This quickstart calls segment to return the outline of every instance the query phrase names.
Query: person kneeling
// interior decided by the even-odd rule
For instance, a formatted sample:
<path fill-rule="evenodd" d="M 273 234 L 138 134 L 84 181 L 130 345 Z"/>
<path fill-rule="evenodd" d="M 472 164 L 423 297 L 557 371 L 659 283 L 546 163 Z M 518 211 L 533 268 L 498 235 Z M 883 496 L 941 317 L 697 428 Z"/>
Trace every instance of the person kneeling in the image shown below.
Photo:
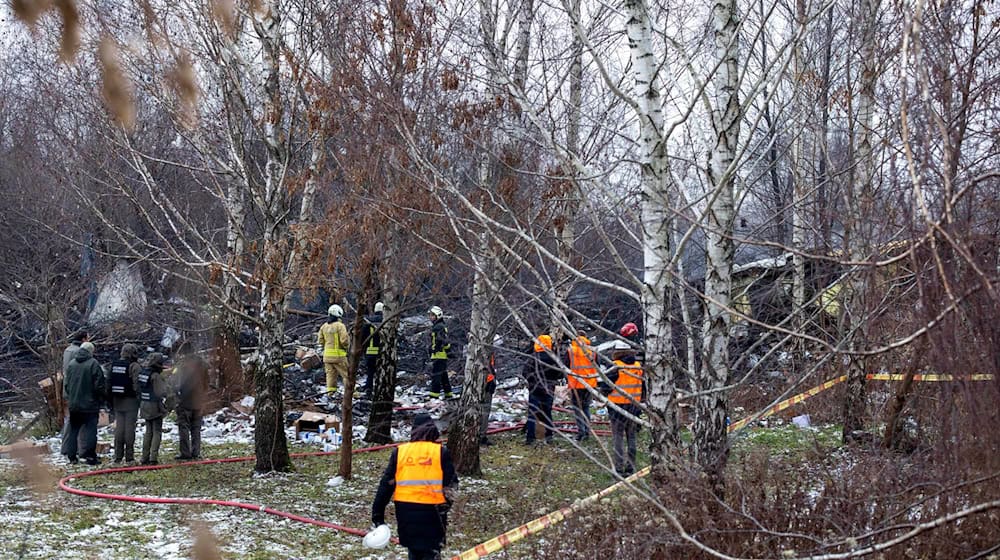
<path fill-rule="evenodd" d="M 385 509 L 391 499 L 395 504 L 400 544 L 407 548 L 409 560 L 437 560 L 446 541 L 447 515 L 452 503 L 452 491 L 457 488 L 458 480 L 450 455 L 446 447 L 436 442 L 441 434 L 428 414 L 418 414 L 414 419 L 410 442 L 403 444 L 391 454 L 387 467 L 381 479 L 372 507 L 372 523 L 376 527 L 385 523 Z"/>

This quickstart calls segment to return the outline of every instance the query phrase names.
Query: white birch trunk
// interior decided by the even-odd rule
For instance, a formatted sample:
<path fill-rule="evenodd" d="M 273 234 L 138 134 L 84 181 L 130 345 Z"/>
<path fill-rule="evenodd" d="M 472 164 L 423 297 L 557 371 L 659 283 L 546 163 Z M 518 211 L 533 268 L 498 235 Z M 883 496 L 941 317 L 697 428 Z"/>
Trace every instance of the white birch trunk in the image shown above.
<path fill-rule="evenodd" d="M 804 77 L 807 65 L 802 53 L 802 44 L 806 22 L 805 0 L 796 0 L 796 21 L 798 31 L 793 50 L 793 89 L 796 99 L 794 115 L 801 120 L 794 126 L 795 134 L 792 149 L 792 164 L 793 186 L 792 219 L 793 273 L 792 298 L 795 317 L 793 325 L 801 331 L 804 325 L 806 314 L 805 309 L 806 297 L 805 293 L 806 277 L 805 258 L 802 253 L 809 251 L 806 234 L 810 225 L 807 221 L 808 189 L 806 181 L 805 163 L 803 159 L 803 146 L 806 127 L 806 115 L 809 111 Z"/>
<path fill-rule="evenodd" d="M 266 7 L 266 12 L 253 22 L 264 52 L 264 79 L 262 87 L 265 100 L 263 120 L 264 138 L 267 156 L 264 172 L 264 191 L 256 193 L 257 204 L 262 214 L 263 237 L 259 316 L 260 338 L 255 383 L 257 391 L 255 406 L 256 420 L 255 432 L 256 472 L 287 471 L 291 466 L 284 429 L 283 392 L 283 351 L 287 288 L 283 283 L 287 259 L 290 249 L 287 244 L 288 224 L 287 219 L 289 202 L 287 189 L 284 183 L 287 154 L 287 138 L 283 131 L 284 107 L 281 89 L 281 47 L 280 43 L 281 11 L 279 0 Z"/>
<path fill-rule="evenodd" d="M 473 285 L 472 306 L 465 365 L 465 378 L 457 414 L 449 431 L 448 446 L 451 451 L 456 470 L 463 475 L 481 476 L 479 445 L 482 413 L 481 404 L 486 394 L 486 381 L 494 327 L 494 294 L 490 277 L 494 269 L 494 259 L 489 235 L 481 234 Z"/>
<path fill-rule="evenodd" d="M 696 385 L 702 393 L 696 400 L 695 423 L 695 457 L 717 491 L 721 489 L 723 472 L 729 453 L 726 423 L 728 405 L 726 393 L 719 390 L 727 384 L 729 376 L 729 360 L 728 345 L 730 336 L 731 276 L 734 254 L 733 231 L 734 210 L 733 179 L 741 116 L 739 99 L 738 46 L 737 40 L 738 16 L 735 0 L 716 0 L 713 10 L 714 42 L 719 65 L 712 79 L 713 86 L 712 125 L 716 140 L 709 162 L 709 180 L 714 189 L 706 213 L 706 243 L 705 312 L 702 336 L 702 362 Z"/>
<path fill-rule="evenodd" d="M 671 472 L 678 459 L 679 446 L 675 375 L 671 364 L 674 354 L 669 306 L 672 282 L 669 266 L 671 261 L 672 211 L 670 205 L 671 177 L 665 142 L 660 80 L 658 73 L 662 67 L 656 56 L 652 38 L 653 31 L 646 0 L 627 0 L 624 5 L 628 20 L 626 26 L 635 83 L 635 98 L 639 121 L 638 138 L 642 192 L 641 210 L 643 258 L 644 268 L 641 295 L 644 317 L 646 363 L 644 369 L 648 391 L 647 407 L 652 427 L 651 455 L 655 480 L 660 484 L 669 484 Z"/>
<path fill-rule="evenodd" d="M 858 96 L 858 105 L 856 155 L 856 178 L 849 190 L 847 203 L 849 214 L 845 222 L 845 253 L 851 261 L 858 262 L 867 258 L 866 242 L 860 226 L 867 219 L 866 204 L 872 193 L 874 176 L 873 127 L 878 62 L 875 58 L 876 30 L 880 0 L 861 0 L 862 30 L 861 60 L 862 66 Z M 864 429 L 865 389 L 865 359 L 859 356 L 850 356 L 843 409 L 843 440 L 850 440 L 852 433 Z M 862 323 L 863 317 L 864 281 L 857 273 L 841 291 L 843 298 L 841 327 L 846 338 L 844 346 L 849 352 L 859 348 L 859 341 L 866 339 Z"/>
<path fill-rule="evenodd" d="M 576 235 L 575 222 L 581 206 L 581 186 L 578 182 L 579 173 L 575 167 L 567 166 L 563 170 L 563 174 L 568 176 L 565 190 L 557 194 L 562 198 L 557 203 L 558 210 L 554 218 L 554 230 L 557 246 L 557 256 L 561 262 L 573 264 Z M 566 149 L 569 154 L 579 159 L 582 111 L 583 43 L 579 36 L 575 34 L 570 48 L 572 57 L 569 73 L 569 116 L 567 124 Z M 550 331 L 554 336 L 559 334 L 560 316 L 565 316 L 566 302 L 574 286 L 574 277 L 570 271 L 563 267 L 558 267 L 554 275 L 554 287 L 553 315 Z M 573 0 L 570 7 L 574 20 L 578 22 L 581 16 L 580 0 Z"/>

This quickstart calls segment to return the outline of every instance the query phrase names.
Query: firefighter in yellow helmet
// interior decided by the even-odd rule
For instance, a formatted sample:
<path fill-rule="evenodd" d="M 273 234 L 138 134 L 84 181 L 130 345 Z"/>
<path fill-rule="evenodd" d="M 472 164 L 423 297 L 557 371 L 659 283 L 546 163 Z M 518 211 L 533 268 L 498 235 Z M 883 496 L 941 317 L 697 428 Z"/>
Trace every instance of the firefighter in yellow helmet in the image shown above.
<path fill-rule="evenodd" d="M 451 491 L 457 487 L 458 479 L 449 453 L 446 447 L 436 441 L 441 436 L 431 416 L 421 413 L 414 418 L 410 442 L 403 444 L 393 451 L 379 484 L 372 508 L 372 524 L 377 527 L 385 523 L 385 509 L 390 500 L 394 501 L 400 544 L 408 549 L 410 560 L 436 560 L 440 558 L 440 552 L 446 540 L 447 514 L 452 502 Z"/>
<path fill-rule="evenodd" d="M 342 321 L 344 312 L 341 306 L 335 304 L 330 306 L 328 310 L 329 320 L 320 327 L 317 338 L 322 351 L 327 391 L 332 393 L 336 390 L 338 376 L 346 387 L 348 378 L 348 360 L 349 336 L 346 327 Z"/>

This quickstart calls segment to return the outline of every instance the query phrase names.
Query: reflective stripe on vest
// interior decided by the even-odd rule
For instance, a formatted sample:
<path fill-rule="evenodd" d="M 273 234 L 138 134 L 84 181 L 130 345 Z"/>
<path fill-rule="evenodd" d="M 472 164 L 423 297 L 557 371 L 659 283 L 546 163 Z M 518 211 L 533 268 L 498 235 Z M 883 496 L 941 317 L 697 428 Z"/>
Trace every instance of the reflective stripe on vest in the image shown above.
<path fill-rule="evenodd" d="M 615 390 L 609 397 L 609 401 L 619 405 L 636 403 L 641 402 L 642 388 L 642 377 L 643 373 L 641 367 L 638 363 L 632 364 L 626 364 L 618 359 L 613 362 L 618 368 L 618 379 L 615 385 Z"/>
<path fill-rule="evenodd" d="M 493 372 L 495 371 L 495 353 L 490 355 L 489 365 L 489 369 L 486 381 L 487 383 L 491 383 L 495 380 L 495 376 Z"/>
<path fill-rule="evenodd" d="M 581 336 L 571 343 L 570 354 L 570 372 L 567 377 L 569 389 L 582 389 L 587 386 L 596 387 L 598 380 L 598 375 L 592 359 L 593 353 L 589 346 L 591 342 L 585 337 Z"/>
<path fill-rule="evenodd" d="M 431 359 L 437 360 L 448 359 L 447 350 L 451 349 L 450 348 L 450 343 L 444 345 L 440 350 L 431 354 Z M 433 351 L 436 345 L 436 334 L 432 329 L 431 336 L 431 350 Z M 445 335 L 447 335 L 447 328 L 445 328 Z"/>
<path fill-rule="evenodd" d="M 323 354 L 324 358 L 347 357 L 347 351 L 342 347 L 338 330 L 334 328 L 335 323 L 326 323 L 321 328 L 321 333 L 324 339 L 324 345 Z"/>
<path fill-rule="evenodd" d="M 443 471 L 440 459 L 441 455 L 441 445 L 435 442 L 421 442 L 406 443 L 398 447 L 393 500 L 401 502 L 429 504 L 445 504 L 445 500 L 443 484 Z"/>
<path fill-rule="evenodd" d="M 375 345 L 375 341 L 376 335 L 378 329 L 373 324 L 369 328 L 368 344 L 366 350 L 366 355 L 378 355 L 380 351 L 380 346 Z"/>

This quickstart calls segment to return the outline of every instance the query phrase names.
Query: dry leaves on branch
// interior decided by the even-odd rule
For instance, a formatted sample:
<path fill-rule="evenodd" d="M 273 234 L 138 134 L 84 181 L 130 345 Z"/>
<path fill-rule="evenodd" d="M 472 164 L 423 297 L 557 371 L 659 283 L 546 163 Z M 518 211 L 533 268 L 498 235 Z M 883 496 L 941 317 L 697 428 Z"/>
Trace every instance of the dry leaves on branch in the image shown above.
<path fill-rule="evenodd" d="M 221 560 L 222 556 L 219 548 L 218 539 L 207 525 L 203 522 L 197 522 L 192 525 L 192 530 L 194 538 L 194 545 L 190 556 L 195 560 Z"/>
<path fill-rule="evenodd" d="M 51 8 L 52 0 L 12 0 L 11 7 L 16 17 L 23 22 L 30 26 L 34 26 L 43 14 Z"/>
<path fill-rule="evenodd" d="M 78 10 L 72 0 L 56 0 L 56 7 L 59 12 L 62 19 L 63 25 L 60 48 L 60 59 L 64 62 L 71 62 L 75 57 L 80 45 L 80 19 Z"/>
<path fill-rule="evenodd" d="M 122 69 L 118 48 L 110 38 L 104 37 L 101 41 L 98 54 L 101 68 L 103 86 L 102 92 L 107 108 L 117 123 L 130 131 L 135 126 L 136 112 L 131 84 L 126 77 Z"/>
<path fill-rule="evenodd" d="M 212 7 L 213 16 L 226 34 L 231 38 L 235 36 L 236 5 L 234 0 L 214 0 Z"/>
<path fill-rule="evenodd" d="M 167 77 L 170 85 L 179 100 L 179 118 L 181 123 L 188 128 L 194 128 L 197 124 L 197 105 L 199 93 L 195 74 L 190 57 L 185 53 L 178 57 L 174 68 Z"/>

